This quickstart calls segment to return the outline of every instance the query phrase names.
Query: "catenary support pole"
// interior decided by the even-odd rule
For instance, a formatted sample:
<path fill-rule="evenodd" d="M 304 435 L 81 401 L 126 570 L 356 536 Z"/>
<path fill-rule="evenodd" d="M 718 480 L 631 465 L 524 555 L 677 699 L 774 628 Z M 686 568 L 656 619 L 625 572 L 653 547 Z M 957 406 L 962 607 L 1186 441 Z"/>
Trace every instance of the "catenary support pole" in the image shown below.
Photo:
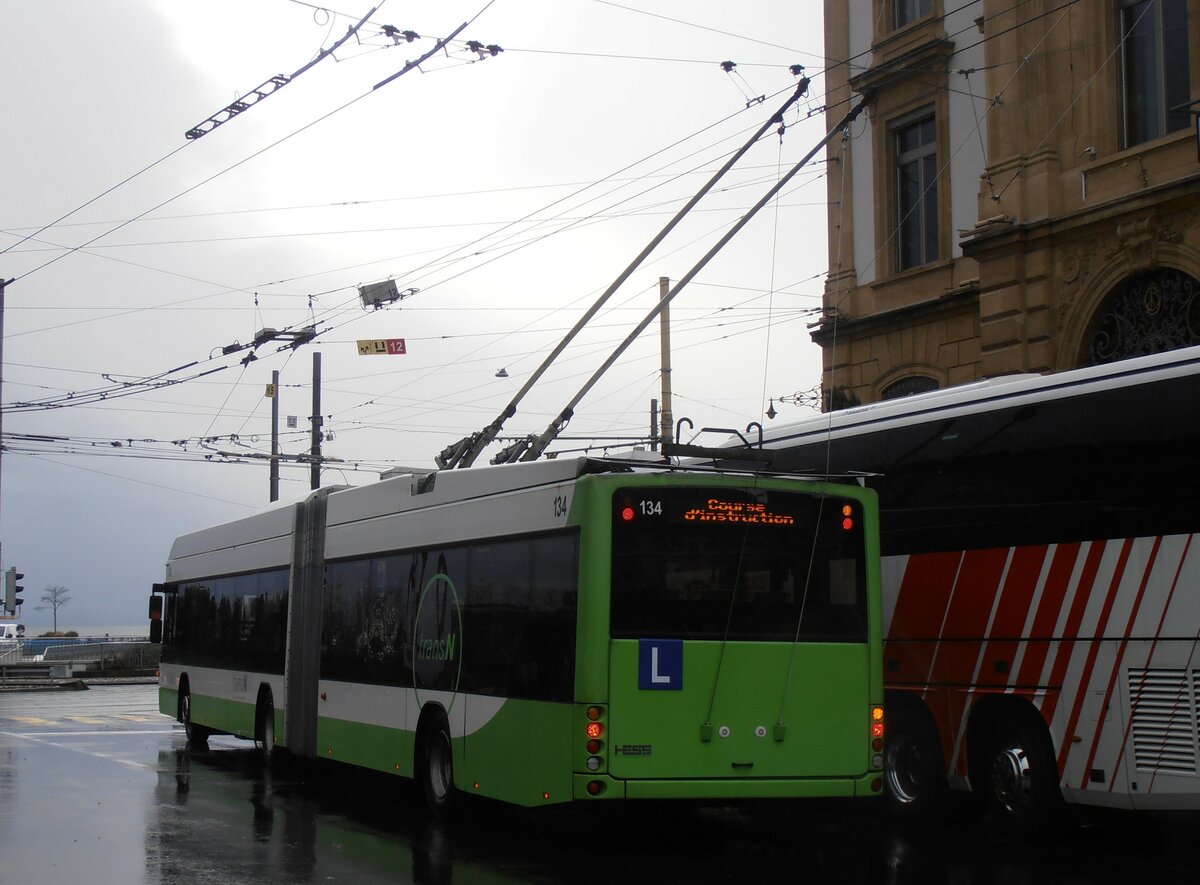
<path fill-rule="evenodd" d="M 659 283 L 660 299 L 662 306 L 660 317 L 661 383 L 660 442 L 665 445 L 672 443 L 673 420 L 672 407 L 670 320 L 668 296 L 670 292 L 670 280 L 666 277 L 660 277 Z"/>
<path fill-rule="evenodd" d="M 270 502 L 276 502 L 279 497 L 279 460 L 280 450 L 278 425 L 279 413 L 279 371 L 275 369 L 272 373 L 272 385 L 274 392 L 272 399 L 270 476 L 269 495 Z"/>
<path fill-rule="evenodd" d="M 320 488 L 322 428 L 321 404 L 321 355 L 319 351 L 313 351 L 313 393 L 311 425 L 311 450 L 310 487 L 314 490 Z"/>

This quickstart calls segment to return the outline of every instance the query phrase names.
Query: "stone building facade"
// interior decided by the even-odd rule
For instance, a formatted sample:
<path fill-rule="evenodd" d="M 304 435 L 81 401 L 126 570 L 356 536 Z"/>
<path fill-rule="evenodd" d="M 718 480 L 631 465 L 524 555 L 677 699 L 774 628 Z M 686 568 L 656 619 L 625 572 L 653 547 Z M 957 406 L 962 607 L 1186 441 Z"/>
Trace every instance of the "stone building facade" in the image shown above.
<path fill-rule="evenodd" d="M 811 335 L 823 348 L 823 388 L 839 403 L 867 402 L 1014 373 L 1051 372 L 1200 343 L 1200 136 L 1194 112 L 1200 110 L 1200 0 L 825 0 L 827 117 L 832 125 L 855 100 L 868 96 L 868 108 L 827 151 L 830 249 L 824 316 Z"/>

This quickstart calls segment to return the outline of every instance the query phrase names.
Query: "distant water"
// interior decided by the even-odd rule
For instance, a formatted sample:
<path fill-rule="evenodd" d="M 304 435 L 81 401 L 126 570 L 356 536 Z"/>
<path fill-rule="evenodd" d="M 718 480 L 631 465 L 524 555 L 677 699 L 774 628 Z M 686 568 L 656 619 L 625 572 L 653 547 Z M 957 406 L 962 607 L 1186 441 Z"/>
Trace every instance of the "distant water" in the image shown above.
<path fill-rule="evenodd" d="M 135 625 L 126 625 L 76 626 L 72 624 L 60 624 L 59 631 L 64 633 L 68 631 L 75 631 L 79 637 L 126 637 L 149 638 L 149 621 Z M 49 627 L 34 627 L 26 624 L 26 638 L 35 638 L 51 631 Z"/>

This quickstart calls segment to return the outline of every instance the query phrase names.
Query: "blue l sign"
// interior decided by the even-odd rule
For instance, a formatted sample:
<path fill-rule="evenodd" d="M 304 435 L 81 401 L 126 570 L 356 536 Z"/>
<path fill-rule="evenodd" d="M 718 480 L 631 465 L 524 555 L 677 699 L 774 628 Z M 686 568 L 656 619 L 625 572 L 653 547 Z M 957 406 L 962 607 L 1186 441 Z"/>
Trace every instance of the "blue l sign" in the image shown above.
<path fill-rule="evenodd" d="M 680 691 L 683 686 L 683 640 L 641 639 L 639 643 L 639 690 L 665 690 Z"/>

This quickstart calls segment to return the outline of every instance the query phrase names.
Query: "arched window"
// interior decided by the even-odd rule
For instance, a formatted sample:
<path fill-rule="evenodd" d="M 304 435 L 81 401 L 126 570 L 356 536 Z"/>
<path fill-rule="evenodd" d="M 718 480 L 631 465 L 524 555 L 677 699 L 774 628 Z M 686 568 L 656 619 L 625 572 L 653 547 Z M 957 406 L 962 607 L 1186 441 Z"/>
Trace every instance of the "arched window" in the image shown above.
<path fill-rule="evenodd" d="M 938 389 L 939 385 L 935 379 L 924 376 L 909 376 L 891 384 L 882 391 L 881 398 L 885 400 L 900 398 L 916 394 L 923 393 Z"/>
<path fill-rule="evenodd" d="M 1176 268 L 1159 268 L 1126 279 L 1116 286 L 1105 299 L 1093 320 L 1084 344 L 1083 365 L 1100 365 L 1136 356 L 1152 354 L 1200 344 L 1200 281 Z"/>

